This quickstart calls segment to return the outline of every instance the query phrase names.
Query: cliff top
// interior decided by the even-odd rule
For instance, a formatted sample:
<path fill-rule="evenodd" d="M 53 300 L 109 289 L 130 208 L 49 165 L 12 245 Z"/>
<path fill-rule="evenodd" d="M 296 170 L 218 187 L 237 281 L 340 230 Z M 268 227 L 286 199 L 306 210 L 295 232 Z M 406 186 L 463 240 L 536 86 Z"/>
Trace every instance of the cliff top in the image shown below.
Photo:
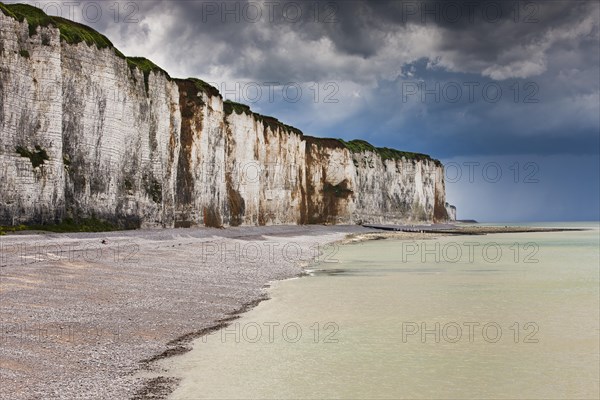
<path fill-rule="evenodd" d="M 99 49 L 108 48 L 113 49 L 117 56 L 126 60 L 128 65 L 132 70 L 139 69 L 144 76 L 145 88 L 148 93 L 148 79 L 151 72 L 163 74 L 169 80 L 173 80 L 168 73 L 148 59 L 141 57 L 127 57 L 116 48 L 108 38 L 90 27 L 64 18 L 48 15 L 38 8 L 27 4 L 5 4 L 0 1 L 0 10 L 3 14 L 20 22 L 26 20 L 29 26 L 29 36 L 37 35 L 37 28 L 51 25 L 59 29 L 61 40 L 68 44 L 77 44 L 83 42 L 90 46 L 94 45 Z M 362 153 L 368 151 L 378 154 L 384 161 L 388 159 L 397 160 L 402 158 L 419 161 L 432 161 L 437 165 L 441 165 L 441 162 L 425 154 L 401 151 L 385 147 L 376 147 L 363 140 L 352 140 L 347 142 L 341 139 L 315 138 L 305 136 L 301 130 L 283 123 L 276 118 L 259 114 L 252 111 L 248 105 L 224 100 L 224 110 L 226 114 L 244 114 L 252 115 L 257 119 L 274 130 L 278 128 L 285 132 L 294 133 L 320 143 L 346 148 L 353 153 Z M 218 89 L 197 78 L 188 78 L 184 80 L 193 83 L 198 90 L 203 92 L 210 96 L 222 97 Z M 43 45 L 45 39 L 41 38 Z"/>
<path fill-rule="evenodd" d="M 99 49 L 106 48 L 113 48 L 118 56 L 125 57 L 114 46 L 107 37 L 87 26 L 64 18 L 53 16 L 49 16 L 40 9 L 27 4 L 4 4 L 0 2 L 0 9 L 5 15 L 13 18 L 22 23 L 25 19 L 29 26 L 29 35 L 33 36 L 37 34 L 37 28 L 41 26 L 45 27 L 52 25 L 60 30 L 61 39 L 69 44 L 76 44 L 81 42 L 85 42 L 89 45 L 96 45 Z"/>
<path fill-rule="evenodd" d="M 353 153 L 361 153 L 367 151 L 373 152 L 379 155 L 383 161 L 390 159 L 397 160 L 404 158 L 408 160 L 423 161 L 433 161 L 436 165 L 441 166 L 441 161 L 432 158 L 428 155 L 421 153 L 410 152 L 402 151 L 386 147 L 376 147 L 363 140 L 357 139 L 347 142 L 341 139 L 338 139 L 341 143 Z"/>

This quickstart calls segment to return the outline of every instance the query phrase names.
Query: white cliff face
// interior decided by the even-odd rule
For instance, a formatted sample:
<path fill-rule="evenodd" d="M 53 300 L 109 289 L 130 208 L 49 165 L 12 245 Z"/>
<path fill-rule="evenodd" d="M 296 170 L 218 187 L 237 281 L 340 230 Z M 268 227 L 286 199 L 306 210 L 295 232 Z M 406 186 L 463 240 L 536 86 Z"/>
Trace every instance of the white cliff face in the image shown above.
<path fill-rule="evenodd" d="M 172 223 L 175 185 L 177 174 L 175 168 L 178 154 L 169 150 L 179 147 L 181 118 L 179 108 L 179 95 L 177 86 L 162 75 L 150 73 L 146 92 L 143 74 L 137 69 L 132 71 L 124 60 L 118 57 L 109 49 L 99 50 L 81 43 L 76 46 L 62 45 L 62 135 L 66 174 L 64 192 L 67 200 L 66 211 L 75 215 L 93 214 L 110 218 L 116 214 L 123 218 L 130 219 L 134 225 L 139 221 L 151 225 Z"/>
<path fill-rule="evenodd" d="M 444 205 L 445 195 L 443 177 L 443 167 L 431 160 L 419 161 L 404 158 L 383 160 L 377 152 L 369 151 L 354 153 L 334 141 L 317 140 L 310 148 L 308 175 L 309 199 L 309 222 L 350 223 L 397 223 L 442 221 L 446 219 Z"/>
<path fill-rule="evenodd" d="M 280 224 L 434 221 L 447 220 L 442 166 L 430 159 L 383 159 L 376 151 L 352 152 L 337 140 L 312 138 L 271 118 L 252 113 L 249 109 L 225 103 L 217 91 L 196 80 L 174 80 L 158 70 L 146 74 L 131 65 L 111 47 L 99 49 L 94 45 L 61 43 L 60 31 L 52 26 L 40 27 L 32 37 L 26 24 L 0 13 L 0 224 L 58 222 L 67 217 L 77 218 L 98 217 L 127 227 L 148 226 L 183 227 L 199 225 L 216 226 Z"/>
<path fill-rule="evenodd" d="M 147 94 L 140 70 L 131 70 L 123 58 L 116 56 L 113 49 L 107 48 L 101 50 L 83 43 L 72 45 L 61 43 L 59 30 L 53 27 L 38 27 L 38 34 L 29 37 L 28 26 L 0 13 L 0 57 L 1 91 L 0 124 L 2 143 L 0 157 L 2 172 L 0 208 L 3 222 L 55 222 L 67 216 L 85 217 L 94 216 L 111 219 L 118 218 L 129 225 L 170 223 L 176 175 L 173 165 L 175 161 L 168 148 L 178 146 L 180 123 L 178 86 L 161 75 L 150 74 Z M 48 158 L 39 166 L 17 152 L 18 147 L 36 153 L 46 152 Z"/>
<path fill-rule="evenodd" d="M 226 117 L 227 145 L 227 188 L 230 202 L 231 224 L 296 224 L 301 222 L 302 190 L 305 167 L 305 143 L 302 136 L 289 131 L 279 124 L 272 123 L 254 114 L 233 112 Z M 243 200 L 241 209 L 235 205 L 238 195 Z"/>
<path fill-rule="evenodd" d="M 0 218 L 5 223 L 17 222 L 32 214 L 45 218 L 53 218 L 59 210 L 64 208 L 64 172 L 62 158 L 62 107 L 61 102 L 62 80 L 60 43 L 57 29 L 48 29 L 47 34 L 50 39 L 46 46 L 41 45 L 41 35 L 30 39 L 27 24 L 22 24 L 0 13 L 0 196 Z M 28 152 L 45 162 L 34 169 L 29 158 L 20 156 L 17 150 Z"/>
<path fill-rule="evenodd" d="M 457 217 L 456 211 L 456 207 L 447 203 L 446 204 L 446 210 L 448 217 L 448 221 L 456 221 Z"/>

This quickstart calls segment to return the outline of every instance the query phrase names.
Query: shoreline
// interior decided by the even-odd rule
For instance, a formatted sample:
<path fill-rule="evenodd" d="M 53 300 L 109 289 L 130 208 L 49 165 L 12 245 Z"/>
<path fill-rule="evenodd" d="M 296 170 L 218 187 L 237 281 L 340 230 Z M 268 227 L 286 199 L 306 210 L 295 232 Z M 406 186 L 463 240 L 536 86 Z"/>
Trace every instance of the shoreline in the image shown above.
<path fill-rule="evenodd" d="M 252 306 L 264 298 L 265 284 L 301 275 L 305 264 L 315 259 L 316 253 L 323 245 L 341 240 L 349 233 L 363 233 L 371 230 L 357 226 L 300 226 L 241 227 L 225 229 L 203 228 L 33 235 L 6 235 L 1 237 L 2 255 L 0 262 L 0 296 L 2 300 L 0 311 L 0 378 L 3 383 L 0 399 L 95 397 L 99 399 L 132 398 L 143 396 L 143 389 L 149 383 L 133 376 L 158 355 L 165 357 L 183 350 L 186 342 Z"/>
<path fill-rule="evenodd" d="M 243 315 L 263 302 L 271 299 L 267 291 L 273 282 L 277 282 L 289 279 L 300 278 L 308 276 L 307 265 L 303 265 L 301 272 L 294 276 L 268 282 L 264 287 L 265 291 L 257 298 L 245 304 L 239 309 L 231 313 L 228 317 L 215 321 L 214 325 L 195 332 L 191 332 L 169 342 L 170 348 L 148 359 L 140 361 L 141 371 L 154 375 L 156 366 L 151 364 L 171 357 L 175 357 L 193 350 L 192 342 L 204 336 L 230 326 L 232 322 L 240 319 Z M 447 234 L 435 234 L 419 232 L 380 232 L 376 229 L 368 232 L 346 234 L 345 237 L 325 244 L 330 245 L 348 245 L 361 243 L 373 240 L 397 239 L 406 240 L 419 240 L 433 239 Z M 179 385 L 180 379 L 169 375 L 155 374 L 157 375 L 149 379 L 146 383 L 134 396 L 131 400 L 142 400 L 149 397 L 157 399 L 167 399 Z M 170 371 L 162 369 L 167 374 Z"/>
<path fill-rule="evenodd" d="M 532 290 L 540 294 L 543 300 L 567 274 L 576 279 L 583 275 L 589 279 L 580 293 L 586 293 L 587 301 L 568 295 L 569 305 L 580 304 L 593 311 L 594 285 L 593 263 L 587 262 L 593 254 L 587 251 L 576 259 L 576 266 L 565 268 L 571 253 L 562 249 L 569 242 L 572 250 L 588 246 L 597 240 L 597 228 L 569 234 L 544 233 L 493 235 L 481 238 L 444 236 L 429 240 L 424 238 L 370 242 L 382 239 L 379 234 L 360 234 L 343 242 L 359 245 L 345 247 L 329 260 L 339 259 L 341 264 L 323 264 L 309 267 L 308 274 L 311 279 L 277 281 L 268 289 L 269 301 L 242 315 L 228 327 L 193 342 L 193 350 L 189 353 L 159 362 L 164 377 L 180 379 L 169 399 L 214 398 L 245 398 L 243 387 L 248 386 L 253 398 L 327 398 L 359 392 L 363 397 L 370 393 L 393 397 L 414 396 L 428 389 L 428 380 L 439 378 L 433 371 L 427 378 L 415 377 L 410 366 L 421 364 L 423 349 L 431 357 L 430 350 L 419 346 L 420 332 L 399 344 L 404 324 L 440 323 L 440 328 L 477 321 L 481 326 L 489 323 L 496 324 L 505 330 L 520 320 L 531 321 L 543 328 L 542 344 L 523 349 L 511 334 L 502 337 L 502 352 L 490 350 L 502 360 L 497 369 L 511 366 L 515 357 L 525 363 L 524 371 L 536 371 L 530 367 L 538 364 L 534 354 L 547 358 L 546 370 L 561 382 L 560 362 L 548 355 L 562 352 L 555 345 L 557 339 L 568 345 L 555 316 L 545 313 L 545 300 L 538 303 L 538 308 L 520 313 Z M 503 253 L 516 244 L 535 243 L 539 248 L 539 256 L 530 261 L 507 254 L 497 262 L 485 260 L 483 253 L 475 253 L 474 262 L 463 257 L 457 264 L 446 259 L 422 261 L 419 253 L 408 262 L 400 256 L 415 243 L 421 248 L 446 247 L 450 242 L 464 249 L 465 243 L 481 247 L 493 243 L 502 247 Z M 360 384 L 360 376 L 369 376 L 371 365 L 387 357 L 389 348 L 397 343 L 395 363 L 386 362 L 387 368 L 403 362 L 409 367 L 398 369 L 409 387 L 421 389 L 404 392 L 404 385 L 394 386 L 394 374 L 386 375 L 382 366 L 369 385 Z M 473 332 L 459 340 L 465 352 L 472 348 L 477 355 L 473 361 L 481 367 L 472 369 L 470 376 L 478 376 L 480 368 L 485 368 L 490 351 L 484 330 L 475 330 L 477 345 L 470 345 Z M 313 327 L 318 331 L 329 321 L 334 321 L 340 345 L 321 346 L 323 335 L 313 338 Z M 591 369 L 581 364 L 583 373 L 572 376 L 583 394 L 589 378 Z M 469 380 L 458 372 L 451 376 L 462 385 L 455 388 L 458 398 L 468 392 Z M 447 308 L 443 300 L 456 293 L 456 287 L 465 294 L 459 308 L 453 309 L 454 301 Z M 585 318 L 586 312 L 574 317 L 588 333 L 597 328 L 597 322 Z M 430 363 L 445 356 L 447 348 L 435 345 L 432 335 L 428 342 L 435 347 Z M 472 304 L 474 296 L 478 302 L 472 307 L 491 307 L 482 312 L 465 313 L 464 305 Z M 493 385 L 495 379 L 490 375 L 486 393 L 493 395 L 500 392 Z M 502 383 L 509 385 L 513 382 L 526 383 L 528 379 L 513 376 Z M 287 324 L 295 324 L 291 342 L 285 332 Z M 531 393 L 546 393 L 542 386 L 531 385 Z M 571 307 L 559 308 L 569 321 Z M 440 332 L 441 343 L 456 343 Z M 454 353 L 455 360 L 464 368 L 459 351 Z M 377 385 L 379 376 L 387 376 L 381 380 L 389 385 Z M 339 377 L 328 372 L 338 370 L 344 371 Z M 423 294 L 432 297 L 420 308 L 424 301 Z M 315 388 L 305 383 L 320 381 Z M 434 392 L 443 397 L 443 388 Z M 547 266 L 552 266 L 552 273 L 548 276 Z M 594 337 L 586 334 L 587 344 Z M 369 360 L 366 366 L 357 361 Z M 594 349 L 586 344 L 582 349 Z"/>
<path fill-rule="evenodd" d="M 501 233 L 561 232 L 566 231 L 581 231 L 587 229 L 573 228 L 554 228 L 483 226 L 441 226 L 434 229 L 422 229 L 426 226 L 408 226 L 406 231 L 395 226 L 387 226 L 383 229 L 372 226 L 362 226 L 371 230 L 369 232 L 347 233 L 344 238 L 327 244 L 348 245 L 357 244 L 373 240 L 386 240 L 390 239 L 403 240 L 430 240 L 441 236 L 458 235 L 481 235 Z M 175 350 L 171 352 L 167 351 L 154 357 L 150 362 L 158 361 L 183 354 L 193 350 L 192 342 L 197 339 L 229 326 L 236 320 L 262 302 L 272 298 L 265 292 L 261 297 L 244 306 L 226 318 L 218 321 L 212 327 L 185 335 L 172 342 L 186 345 L 181 351 Z M 150 379 L 133 400 L 141 400 L 150 395 L 152 398 L 165 399 L 176 389 L 180 382 L 179 378 L 165 374 L 156 376 Z M 306 266 L 303 266 L 303 271 L 294 277 L 285 278 L 280 280 L 310 276 L 306 271 Z M 153 371 L 150 365 L 146 364 L 144 368 L 148 371 Z"/>
<path fill-rule="evenodd" d="M 264 290 L 272 282 L 306 275 L 307 262 L 317 262 L 323 245 L 340 245 L 392 238 L 409 240 L 446 236 L 448 232 L 388 232 L 360 226 L 314 226 L 241 227 L 225 229 L 200 228 L 36 235 L 7 235 L 2 237 L 3 257 L 0 266 L 0 294 L 3 300 L 0 378 L 5 382 L 0 398 L 7 392 L 15 399 L 41 395 L 45 397 L 69 398 L 90 394 L 98 398 L 166 398 L 177 385 L 177 379 L 165 375 L 143 380 L 135 375 L 141 372 L 155 372 L 156 361 L 189 351 L 193 340 L 224 327 L 269 297 Z M 281 254 L 261 254 L 256 266 L 244 260 L 218 259 L 240 250 L 268 245 L 274 248 L 285 245 L 301 250 L 301 256 L 286 260 Z M 126 265 L 121 249 L 129 256 L 136 250 L 136 263 Z M 106 250 L 107 255 L 89 261 L 86 254 Z M 71 331 L 71 325 L 88 330 L 87 336 Z M 21 245 L 20 252 L 13 252 L 13 263 L 5 261 L 17 244 Z M 216 253 L 216 246 L 225 246 L 224 252 Z M 72 249 L 67 255 L 56 250 Z M 55 376 L 60 376 L 62 381 L 54 382 Z M 199 257 L 204 257 L 203 263 L 197 264 Z M 39 339 L 43 331 L 45 340 Z M 543 228 L 534 231 L 549 231 Z"/>

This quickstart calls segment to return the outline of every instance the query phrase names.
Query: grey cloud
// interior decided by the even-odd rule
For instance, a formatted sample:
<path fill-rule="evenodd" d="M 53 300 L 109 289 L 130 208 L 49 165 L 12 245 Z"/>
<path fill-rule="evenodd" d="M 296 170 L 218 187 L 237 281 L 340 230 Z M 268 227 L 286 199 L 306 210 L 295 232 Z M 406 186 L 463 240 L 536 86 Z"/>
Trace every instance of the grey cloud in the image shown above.
<path fill-rule="evenodd" d="M 132 49 L 152 45 L 152 52 L 167 52 L 170 60 L 184 60 L 194 70 L 189 73 L 208 73 L 212 70 L 226 69 L 230 77 L 262 80 L 287 75 L 291 80 L 318 81 L 329 79 L 372 80 L 390 72 L 392 68 L 424 57 L 434 61 L 433 65 L 457 72 L 476 73 L 496 79 L 537 76 L 549 68 L 546 55 L 555 46 L 576 43 L 586 39 L 593 43 L 598 41 L 598 3 L 593 1 L 535 1 L 531 2 L 505 1 L 406 1 L 402 0 L 350 1 L 179 1 L 154 0 L 131 2 L 119 1 L 119 23 L 114 20 L 115 5 L 86 0 L 80 2 L 79 11 L 91 4 L 101 4 L 104 14 L 100 21 L 91 25 L 102 32 L 110 33 L 116 45 Z M 341 59 L 355 66 L 356 74 L 336 62 Z M 124 23 L 124 19 L 131 11 L 139 23 Z M 461 18 L 455 18 L 452 10 L 461 10 Z M 260 10 L 261 17 L 255 20 L 253 10 Z M 29 3 L 49 4 L 62 2 L 38 2 L 33 0 Z M 256 55 L 251 59 L 243 57 L 244 53 Z M 420 14 L 424 10 L 432 10 L 434 14 Z M 136 45 L 142 37 L 146 43 Z M 400 47 L 394 58 L 395 47 Z M 502 16 L 497 18 L 498 9 Z"/>
<path fill-rule="evenodd" d="M 260 5 L 263 14 L 259 21 L 248 21 L 242 14 L 238 23 L 229 14 L 223 23 L 219 9 L 223 2 L 149 0 L 137 2 L 139 9 L 135 15 L 139 23 L 129 24 L 106 18 L 93 25 L 129 54 L 147 56 L 176 77 L 195 76 L 218 83 L 239 81 L 320 83 L 332 80 L 358 93 L 359 102 L 349 93 L 340 93 L 342 101 L 335 112 L 338 120 L 365 120 L 365 126 L 372 125 L 370 119 L 386 122 L 380 130 L 402 131 L 407 121 L 414 121 L 409 130 L 421 130 L 424 144 L 432 132 L 448 130 L 452 126 L 474 129 L 483 119 L 465 125 L 450 105 L 421 105 L 420 110 L 425 116 L 440 113 L 445 119 L 428 118 L 418 121 L 402 103 L 397 88 L 381 86 L 399 79 L 445 82 L 453 79 L 486 81 L 494 79 L 510 84 L 514 80 L 533 80 L 539 85 L 543 106 L 531 109 L 531 114 L 524 113 L 519 104 L 508 104 L 487 111 L 481 116 L 497 122 L 514 115 L 539 125 L 555 120 L 555 135 L 569 135 L 568 123 L 578 123 L 577 132 L 592 132 L 599 124 L 590 110 L 597 104 L 600 57 L 598 53 L 599 3 L 592 1 L 543 1 L 524 2 L 494 1 L 479 3 L 475 10 L 484 9 L 486 3 L 502 6 L 502 17 L 493 23 L 483 17 L 480 11 L 471 19 L 465 16 L 456 21 L 443 18 L 422 20 L 419 14 L 406 15 L 411 6 L 431 9 L 446 4 L 454 4 L 463 9 L 474 2 L 404 1 L 322 1 L 318 3 L 319 18 L 315 18 L 314 2 L 275 1 L 280 5 L 268 16 L 266 2 L 230 2 L 240 11 L 248 4 Z M 300 121 L 322 121 L 310 125 L 316 134 L 336 135 L 325 122 L 333 109 L 300 103 L 295 105 L 285 104 Z M 517 137 L 529 134 L 549 134 L 536 128 L 527 131 L 527 123 L 505 122 Z M 291 21 L 280 12 L 290 3 L 302 7 L 301 17 Z M 424 60 L 428 67 L 413 70 L 411 77 L 407 73 L 413 64 Z M 283 111 L 268 103 L 260 112 L 275 113 Z M 480 112 L 476 104 L 460 109 L 476 115 Z M 515 3 L 519 5 L 521 12 L 517 21 L 513 12 Z M 480 145 L 472 147 L 474 152 L 482 149 Z M 528 15 L 537 21 L 526 22 Z M 122 10 L 128 2 L 121 1 Z M 335 9 L 335 21 L 330 19 Z"/>

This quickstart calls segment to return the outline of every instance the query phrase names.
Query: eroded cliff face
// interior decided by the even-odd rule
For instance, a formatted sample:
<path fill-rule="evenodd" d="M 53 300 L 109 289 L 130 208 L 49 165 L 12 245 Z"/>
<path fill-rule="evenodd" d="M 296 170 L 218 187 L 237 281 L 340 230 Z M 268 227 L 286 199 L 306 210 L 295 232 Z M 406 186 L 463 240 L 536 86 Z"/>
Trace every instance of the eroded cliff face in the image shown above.
<path fill-rule="evenodd" d="M 428 221 L 444 221 L 448 218 L 444 207 L 445 195 L 442 164 L 431 159 L 418 161 L 406 158 L 390 159 L 381 156 L 378 152 L 369 150 L 354 152 L 345 147 L 340 141 L 314 138 L 307 138 L 307 215 L 304 222 L 311 223 L 393 223 Z"/>
<path fill-rule="evenodd" d="M 446 209 L 448 220 L 449 221 L 456 221 L 457 218 L 456 207 L 447 203 L 446 204 Z"/>
<path fill-rule="evenodd" d="M 217 90 L 196 79 L 172 79 L 158 68 L 144 68 L 126 58 L 110 45 L 102 48 L 84 42 L 68 43 L 54 25 L 32 27 L 0 11 L 0 224 L 59 222 L 66 217 L 75 218 L 98 217 L 126 227 L 155 226 L 171 227 L 325 223 L 416 222 L 446 221 L 447 217 L 442 164 L 427 157 L 383 153 L 374 148 L 355 148 L 339 140 L 313 138 L 272 118 L 259 115 L 242 105 L 224 102 Z"/>

